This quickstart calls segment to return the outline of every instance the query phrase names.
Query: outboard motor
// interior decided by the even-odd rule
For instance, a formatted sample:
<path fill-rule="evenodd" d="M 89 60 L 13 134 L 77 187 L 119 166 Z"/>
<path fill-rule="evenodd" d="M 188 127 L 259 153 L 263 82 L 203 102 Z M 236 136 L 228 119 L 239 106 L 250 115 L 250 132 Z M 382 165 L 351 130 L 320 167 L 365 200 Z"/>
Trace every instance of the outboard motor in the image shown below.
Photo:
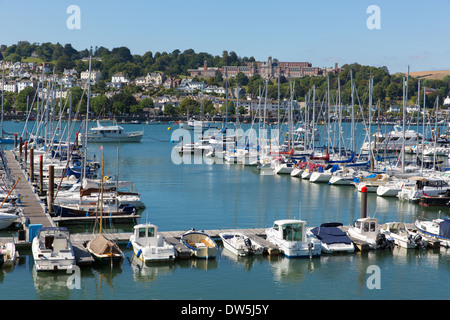
<path fill-rule="evenodd" d="M 246 245 L 247 249 L 247 251 L 251 254 L 253 254 L 252 241 L 251 243 L 250 237 L 249 239 L 248 237 L 244 239 L 244 244 Z"/>
<path fill-rule="evenodd" d="M 422 236 L 418 234 L 414 234 L 416 235 L 412 236 L 412 240 L 417 248 L 421 249 L 425 249 L 426 247 L 426 245 L 424 241 L 423 240 Z"/>
<path fill-rule="evenodd" d="M 390 238 L 386 238 L 385 234 L 379 233 L 377 236 L 376 240 L 377 246 L 380 249 L 392 249 L 394 246 L 394 240 Z"/>

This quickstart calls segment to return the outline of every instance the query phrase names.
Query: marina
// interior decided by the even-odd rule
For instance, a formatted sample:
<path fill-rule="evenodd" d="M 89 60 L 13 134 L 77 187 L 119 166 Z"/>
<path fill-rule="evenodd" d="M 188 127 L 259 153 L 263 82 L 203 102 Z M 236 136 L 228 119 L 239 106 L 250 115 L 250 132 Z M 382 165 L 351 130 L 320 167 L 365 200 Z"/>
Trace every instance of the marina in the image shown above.
<path fill-rule="evenodd" d="M 167 170 L 160 168 L 151 172 L 152 176 L 136 174 L 144 171 L 131 165 L 138 159 L 119 160 L 121 163 L 123 178 L 138 183 L 140 193 L 145 195 L 145 204 L 147 208 L 133 216 L 125 215 L 103 216 L 105 224 L 104 237 L 118 244 L 125 255 L 120 267 L 115 267 L 111 270 L 135 268 L 137 257 L 129 245 L 134 225 L 149 220 L 159 225 L 158 233 L 175 248 L 177 257 L 174 262 L 145 263 L 145 270 L 170 270 L 189 266 L 208 270 L 229 267 L 229 262 L 247 260 L 253 263 L 275 264 L 280 270 L 276 277 L 283 283 L 283 264 L 296 265 L 289 273 L 306 264 L 318 266 L 336 259 L 337 264 L 352 257 L 363 261 L 369 257 L 390 255 L 396 256 L 400 249 L 374 250 L 358 239 L 352 238 L 356 248 L 355 252 L 334 254 L 323 253 L 318 257 L 294 259 L 285 257 L 281 248 L 268 241 L 266 231 L 277 219 L 301 217 L 311 229 L 326 222 L 339 221 L 345 223 L 340 227 L 346 234 L 353 221 L 358 219 L 363 211 L 372 216 L 375 212 L 380 221 L 379 228 L 383 229 L 384 223 L 401 219 L 409 229 L 414 229 L 416 210 L 423 207 L 416 203 L 406 203 L 395 198 L 389 199 L 377 196 L 376 192 L 366 193 L 367 198 L 363 198 L 363 193 L 352 185 L 336 186 L 326 183 L 315 183 L 296 177 L 275 174 L 263 175 L 254 167 L 233 164 L 211 165 L 205 163 L 198 165 L 171 165 L 176 174 L 160 175 Z M 24 163 L 25 151 L 21 157 L 17 151 L 5 150 L 4 154 L 14 180 L 19 179 L 15 191 L 19 193 L 23 217 L 19 219 L 21 223 L 33 227 L 41 225 L 48 227 L 62 225 L 71 228 L 70 238 L 76 259 L 76 264 L 84 270 L 103 270 L 105 266 L 99 267 L 92 256 L 86 249 L 86 243 L 94 239 L 93 227 L 98 219 L 95 215 L 72 217 L 60 217 L 51 215 L 47 206 L 47 190 L 41 195 L 39 191 L 40 185 L 39 173 L 31 183 L 29 165 Z M 219 244 L 217 255 L 214 259 L 200 259 L 192 257 L 188 248 L 180 241 L 184 233 L 192 228 L 203 231 Z M 223 233 L 243 233 L 253 241 L 264 247 L 264 254 L 255 256 L 238 256 L 225 249 L 220 238 Z M 197 192 L 189 192 L 190 198 L 176 196 L 175 191 L 185 193 L 190 180 L 200 172 L 208 173 L 209 179 L 218 174 L 217 178 L 225 188 L 216 193 L 224 209 L 219 209 L 218 213 L 224 210 L 231 212 L 231 216 L 213 214 L 197 204 L 204 203 L 218 210 L 214 203 L 208 198 L 216 198 L 211 192 L 216 188 L 207 180 L 202 179 Z M 153 142 L 160 152 L 150 155 L 157 158 L 163 155 L 164 160 L 156 160 L 161 164 L 171 162 L 170 151 L 175 145 L 169 142 L 170 133 L 164 124 L 150 127 L 151 137 L 166 138 L 165 142 Z M 16 231 L 10 231 L 13 237 L 0 238 L 5 241 L 13 241 L 20 253 L 18 260 L 25 259 L 31 250 L 30 231 L 23 233 L 20 228 Z M 433 245 L 423 250 L 407 250 L 418 259 L 429 259 L 431 254 L 446 260 L 448 255 L 444 247 Z M 179 207 L 187 200 L 192 209 L 186 209 L 182 212 L 163 209 L 164 197 L 158 198 L 151 195 L 159 192 L 158 188 L 168 191 L 173 193 L 171 205 Z M 115 146 L 105 147 L 106 159 L 115 159 Z M 432 215 L 446 216 L 441 206 L 440 211 L 430 207 Z M 254 190 L 238 188 L 240 184 L 245 186 L 249 177 Z M 112 170 L 117 164 L 108 160 L 109 176 L 115 175 Z M 330 211 L 329 201 L 338 202 L 337 211 Z M 121 144 L 122 149 L 140 147 L 133 144 Z M 268 202 L 269 198 L 261 198 L 260 193 L 269 195 L 276 202 Z M 266 212 L 262 221 L 258 222 L 258 212 Z M 352 199 L 349 203 L 339 205 L 340 199 Z M 164 210 L 167 218 L 157 214 L 155 210 Z M 291 197 L 300 190 L 303 197 Z M 152 188 L 150 181 L 155 181 L 159 187 Z M 256 198 L 258 202 L 247 203 L 244 199 L 248 200 Z M 47 279 L 46 275 L 39 272 L 39 279 Z M 290 204 L 281 204 L 278 199 L 285 199 Z M 261 183 L 271 185 L 270 190 L 263 187 Z M 241 213 L 246 211 L 251 214 L 247 217 Z M 322 197 L 332 200 L 321 202 Z M 238 200 L 239 210 L 229 204 L 237 205 Z M 238 190 L 227 189 L 232 186 Z M 33 264 L 31 256 L 28 263 Z M 364 296 L 373 296 L 367 292 Z M 45 296 L 45 291 L 38 291 Z M 15 267 L 20 269 L 20 263 Z M 394 202 L 399 208 L 395 209 Z"/>

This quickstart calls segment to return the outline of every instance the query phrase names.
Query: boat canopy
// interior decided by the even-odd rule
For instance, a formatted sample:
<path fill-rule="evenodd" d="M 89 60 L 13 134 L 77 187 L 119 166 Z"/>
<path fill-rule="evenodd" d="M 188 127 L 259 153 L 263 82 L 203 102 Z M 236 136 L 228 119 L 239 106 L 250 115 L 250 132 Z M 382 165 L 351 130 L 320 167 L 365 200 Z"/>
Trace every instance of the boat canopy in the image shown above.
<path fill-rule="evenodd" d="M 328 244 L 341 243 L 350 244 L 352 243 L 351 239 L 347 236 L 347 234 L 333 224 L 324 224 L 319 227 L 314 227 L 316 228 L 311 229 L 311 233 L 313 233 L 318 239 L 324 243 Z"/>
<path fill-rule="evenodd" d="M 450 238 L 450 219 L 444 219 L 444 220 L 440 222 L 439 227 L 439 236 L 442 237 L 446 238 Z"/>

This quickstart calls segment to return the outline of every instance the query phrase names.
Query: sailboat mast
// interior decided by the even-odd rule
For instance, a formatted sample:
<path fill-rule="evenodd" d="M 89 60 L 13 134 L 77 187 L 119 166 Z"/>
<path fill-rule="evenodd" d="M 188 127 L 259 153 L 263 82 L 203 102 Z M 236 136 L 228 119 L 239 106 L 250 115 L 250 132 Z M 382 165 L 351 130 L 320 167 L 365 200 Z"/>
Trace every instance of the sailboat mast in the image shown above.
<path fill-rule="evenodd" d="M 2 109 L 1 118 L 1 126 L 0 131 L 1 129 L 0 136 L 1 137 L 3 137 L 3 125 L 4 117 L 3 119 L 4 109 L 4 66 L 2 63 L 2 87 L 1 104 Z"/>
<path fill-rule="evenodd" d="M 103 184 L 104 166 L 104 155 L 103 146 L 101 147 L 102 151 L 102 163 L 101 176 L 100 201 L 100 227 L 99 232 L 101 235 L 102 231 L 102 224 L 103 206 Z"/>
<path fill-rule="evenodd" d="M 92 58 L 90 55 L 89 64 L 89 68 L 88 85 L 87 106 L 86 114 L 85 131 L 85 140 L 83 144 L 83 148 L 84 162 L 82 167 L 83 173 L 83 178 L 87 177 L 86 176 L 86 171 L 87 155 L 87 151 L 88 131 L 89 111 L 90 97 L 91 74 L 91 64 Z"/>
<path fill-rule="evenodd" d="M 355 127 L 354 108 L 354 87 L 353 83 L 352 70 L 350 70 L 351 80 L 351 101 L 352 105 L 351 124 L 351 146 L 352 152 L 355 152 L 356 151 L 355 140 Z"/>
<path fill-rule="evenodd" d="M 407 104 L 408 91 L 409 71 L 409 64 L 408 66 L 408 70 L 407 74 L 406 83 L 404 81 L 404 90 L 403 99 L 404 97 L 403 106 L 403 132 L 402 151 L 401 155 L 402 159 L 402 173 L 404 173 L 405 165 L 405 141 L 406 137 L 405 132 L 406 110 Z"/>

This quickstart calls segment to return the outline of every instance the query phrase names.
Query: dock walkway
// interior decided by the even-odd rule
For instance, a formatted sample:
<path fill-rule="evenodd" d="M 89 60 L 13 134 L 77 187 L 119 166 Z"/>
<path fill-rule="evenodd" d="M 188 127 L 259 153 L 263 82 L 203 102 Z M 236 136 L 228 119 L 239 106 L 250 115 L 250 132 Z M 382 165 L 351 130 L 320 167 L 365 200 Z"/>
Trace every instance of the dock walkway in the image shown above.
<path fill-rule="evenodd" d="M 14 180 L 20 179 L 16 186 L 16 190 L 20 195 L 20 205 L 23 210 L 24 217 L 29 219 L 29 224 L 40 224 L 44 227 L 51 227 L 56 225 L 50 215 L 46 212 L 44 204 L 40 200 L 36 193 L 35 193 L 31 184 L 30 184 L 26 175 L 23 171 L 19 162 L 16 160 L 13 152 L 8 150 L 9 151 L 5 151 L 5 155 L 8 167 L 10 170 L 11 175 Z"/>

